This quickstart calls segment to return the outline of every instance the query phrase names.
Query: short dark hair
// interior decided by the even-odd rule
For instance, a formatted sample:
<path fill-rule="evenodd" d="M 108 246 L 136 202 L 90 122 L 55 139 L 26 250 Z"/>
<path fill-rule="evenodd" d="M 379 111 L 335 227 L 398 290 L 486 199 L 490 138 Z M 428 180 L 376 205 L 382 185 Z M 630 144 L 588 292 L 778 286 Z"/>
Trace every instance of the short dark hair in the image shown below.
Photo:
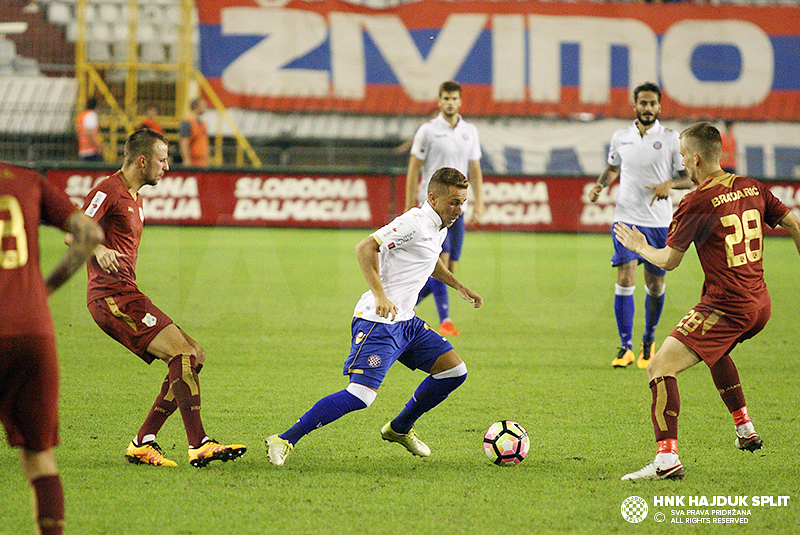
<path fill-rule="evenodd" d="M 660 103 L 661 99 L 661 91 L 658 85 L 654 83 L 650 82 L 646 82 L 634 88 L 633 95 L 634 99 L 634 103 L 637 101 L 639 93 L 644 91 L 648 92 L 652 92 L 656 94 Z"/>
<path fill-rule="evenodd" d="M 142 155 L 150 156 L 157 141 L 162 141 L 168 145 L 167 139 L 161 134 L 145 127 L 135 131 L 126 141 L 124 148 L 124 159 L 126 163 L 131 162 L 139 156 Z"/>
<path fill-rule="evenodd" d="M 461 95 L 461 85 L 457 82 L 450 80 L 451 81 L 446 81 L 441 84 L 439 88 L 439 96 L 446 92 L 457 92 Z"/>
<path fill-rule="evenodd" d="M 437 170 L 431 177 L 428 187 L 428 191 L 434 191 L 439 194 L 444 193 L 447 187 L 452 186 L 463 189 L 467 189 L 469 185 L 468 179 L 461 172 L 453 168 L 445 167 Z"/>
<path fill-rule="evenodd" d="M 700 122 L 692 125 L 681 132 L 680 137 L 686 140 L 690 144 L 693 151 L 701 155 L 702 158 L 709 161 L 719 160 L 722 152 L 722 144 L 720 131 L 709 122 Z"/>

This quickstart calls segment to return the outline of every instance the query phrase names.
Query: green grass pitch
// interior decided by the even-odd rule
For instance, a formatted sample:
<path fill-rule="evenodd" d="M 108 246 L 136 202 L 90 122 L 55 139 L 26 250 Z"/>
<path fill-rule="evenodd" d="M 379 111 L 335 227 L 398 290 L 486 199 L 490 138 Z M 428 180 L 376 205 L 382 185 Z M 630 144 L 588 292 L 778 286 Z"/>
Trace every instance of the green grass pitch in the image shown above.
<path fill-rule="evenodd" d="M 654 496 L 791 496 L 786 507 L 748 507 L 748 532 L 787 533 L 800 523 L 800 470 L 798 463 L 798 336 L 800 259 L 790 239 L 766 239 L 765 272 L 773 299 L 773 318 L 763 333 L 734 352 L 752 416 L 766 447 L 755 455 L 733 448 L 733 424 L 703 364 L 679 376 L 682 401 L 679 447 L 687 478 L 681 482 L 620 482 L 620 477 L 652 460 L 655 448 L 649 414 L 650 394 L 644 370 L 610 368 L 617 341 L 612 305 L 615 271 L 609 267 L 611 245 L 608 236 L 469 232 L 457 276 L 485 298 L 485 307 L 476 311 L 451 292 L 452 315 L 463 334 L 451 340 L 469 368 L 469 379 L 448 400 L 418 422 L 417 431 L 434 452 L 424 461 L 380 439 L 379 428 L 397 413 L 425 374 L 394 366 L 371 408 L 351 414 L 302 440 L 281 469 L 269 465 L 262 439 L 287 428 L 319 398 L 347 386 L 340 370 L 348 348 L 352 308 L 366 286 L 355 259 L 354 246 L 368 231 L 147 227 L 139 254 L 139 287 L 207 350 L 208 362 L 201 375 L 204 423 L 210 435 L 222 441 L 241 441 L 250 448 L 243 459 L 198 470 L 186 463 L 186 438 L 177 413 L 159 434 L 159 442 L 180 467 L 165 469 L 125 464 L 122 454 L 150 406 L 167 368 L 161 363 L 146 366 L 96 327 L 85 308 L 85 274 L 79 274 L 51 299 L 61 363 L 61 446 L 56 450 L 67 499 L 67 534 L 300 534 L 667 533 L 730 533 L 742 527 L 722 524 L 673 524 L 675 507 L 654 507 Z M 13 450 L 0 446 L 0 534 L 31 533 L 29 494 Z M 667 302 L 656 337 L 658 343 L 699 299 L 702 277 L 693 249 L 667 278 Z M 491 465 L 482 452 L 482 435 L 492 421 L 514 419 L 529 431 L 532 449 L 522 465 L 504 468 Z M 629 524 L 619 511 L 628 496 L 641 496 L 651 505 L 648 517 L 640 524 Z M 45 229 L 41 239 L 46 272 L 63 250 L 59 233 Z M 639 269 L 634 341 L 642 335 L 644 287 Z M 417 310 L 422 318 L 437 324 L 431 299 Z M 664 512 L 666 522 L 654 522 L 655 513 Z"/>

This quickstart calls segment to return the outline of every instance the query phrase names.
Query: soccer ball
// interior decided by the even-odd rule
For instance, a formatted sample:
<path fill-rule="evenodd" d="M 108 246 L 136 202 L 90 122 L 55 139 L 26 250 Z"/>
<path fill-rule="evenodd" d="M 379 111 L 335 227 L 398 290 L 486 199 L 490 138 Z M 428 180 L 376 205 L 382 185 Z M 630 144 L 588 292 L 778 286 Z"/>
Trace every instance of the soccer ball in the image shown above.
<path fill-rule="evenodd" d="M 521 463 L 528 453 L 529 447 L 529 438 L 527 433 L 521 425 L 513 421 L 499 421 L 492 424 L 486 432 L 483 445 L 485 454 L 494 464 L 504 466 L 512 466 Z"/>

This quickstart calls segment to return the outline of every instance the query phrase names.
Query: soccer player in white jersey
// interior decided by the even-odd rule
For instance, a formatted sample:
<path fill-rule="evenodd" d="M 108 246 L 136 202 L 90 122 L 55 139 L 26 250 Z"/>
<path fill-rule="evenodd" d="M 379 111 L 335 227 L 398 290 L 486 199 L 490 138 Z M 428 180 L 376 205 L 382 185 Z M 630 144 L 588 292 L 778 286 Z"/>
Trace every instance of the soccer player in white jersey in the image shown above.
<path fill-rule="evenodd" d="M 480 164 L 481 152 L 477 129 L 460 116 L 459 111 L 461 104 L 461 85 L 453 81 L 446 81 L 439 87 L 439 102 L 440 114 L 435 118 L 421 125 L 414 137 L 408 167 L 406 187 L 406 211 L 416 206 L 423 206 L 427 199 L 428 182 L 435 171 L 443 167 L 452 167 L 468 177 L 473 186 L 474 204 L 471 211 L 471 223 L 479 223 L 483 213 L 482 174 Z M 421 291 L 418 301 L 432 293 L 435 299 L 440 322 L 439 332 L 443 335 L 458 335 L 459 331 L 454 326 L 450 317 L 448 291 L 446 285 L 432 277 Z M 449 230 L 441 254 L 443 262 L 451 272 L 455 272 L 461 253 L 465 230 L 465 219 L 460 217 Z"/>
<path fill-rule="evenodd" d="M 414 455 L 428 457 L 431 449 L 417 438 L 413 425 L 419 417 L 439 404 L 467 378 L 466 366 L 449 342 L 416 316 L 414 310 L 418 294 L 430 275 L 455 289 L 477 309 L 483 302 L 481 297 L 458 281 L 440 258 L 441 246 L 450 228 L 461 216 L 469 182 L 462 173 L 452 168 L 440 168 L 427 185 L 428 199 L 421 208 L 413 208 L 362 240 L 355 248 L 358 261 L 369 288 L 356 305 L 351 328 L 352 340 L 350 352 L 344 364 L 343 374 L 349 376 L 348 388 L 322 398 L 291 427 L 283 433 L 269 436 L 265 441 L 272 464 L 283 465 L 286 457 L 302 437 L 350 412 L 368 407 L 376 398 L 378 389 L 392 364 L 397 361 L 411 369 L 421 369 L 429 374 L 422 382 L 397 417 L 384 425 L 381 430 L 383 440 L 399 443 Z"/>
<path fill-rule="evenodd" d="M 673 213 L 673 206 L 669 194 L 671 189 L 687 189 L 693 185 L 681 161 L 678 132 L 662 126 L 658 120 L 661 106 L 661 91 L 657 85 L 649 82 L 634 88 L 634 110 L 637 117 L 632 126 L 618 130 L 613 134 L 609 150 L 607 167 L 599 177 L 588 198 L 594 203 L 603 189 L 619 178 L 620 184 L 617 193 L 614 221 L 636 226 L 647 238 L 650 245 L 663 249 Z M 664 270 L 652 264 L 620 244 L 612 231 L 614 253 L 611 259 L 612 266 L 617 267 L 614 308 L 621 343 L 617 354 L 611 363 L 613 367 L 626 367 L 635 360 L 632 344 L 635 305 L 634 299 L 636 268 L 639 263 L 645 263 L 644 276 L 646 288 L 645 309 L 645 327 L 637 366 L 645 369 L 654 354 L 654 341 L 655 331 L 663 309 L 665 296 Z"/>

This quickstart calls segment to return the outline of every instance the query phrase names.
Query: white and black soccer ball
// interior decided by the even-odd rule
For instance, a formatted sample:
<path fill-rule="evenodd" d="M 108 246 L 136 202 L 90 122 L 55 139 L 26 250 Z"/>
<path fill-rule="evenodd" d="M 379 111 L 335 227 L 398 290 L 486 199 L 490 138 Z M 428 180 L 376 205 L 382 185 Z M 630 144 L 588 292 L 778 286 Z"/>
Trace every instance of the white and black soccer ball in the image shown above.
<path fill-rule="evenodd" d="M 512 466 L 521 463 L 528 453 L 530 444 L 528 434 L 519 423 L 508 420 L 494 422 L 488 429 L 484 437 L 484 451 L 487 456 L 494 464 L 504 466 Z"/>

